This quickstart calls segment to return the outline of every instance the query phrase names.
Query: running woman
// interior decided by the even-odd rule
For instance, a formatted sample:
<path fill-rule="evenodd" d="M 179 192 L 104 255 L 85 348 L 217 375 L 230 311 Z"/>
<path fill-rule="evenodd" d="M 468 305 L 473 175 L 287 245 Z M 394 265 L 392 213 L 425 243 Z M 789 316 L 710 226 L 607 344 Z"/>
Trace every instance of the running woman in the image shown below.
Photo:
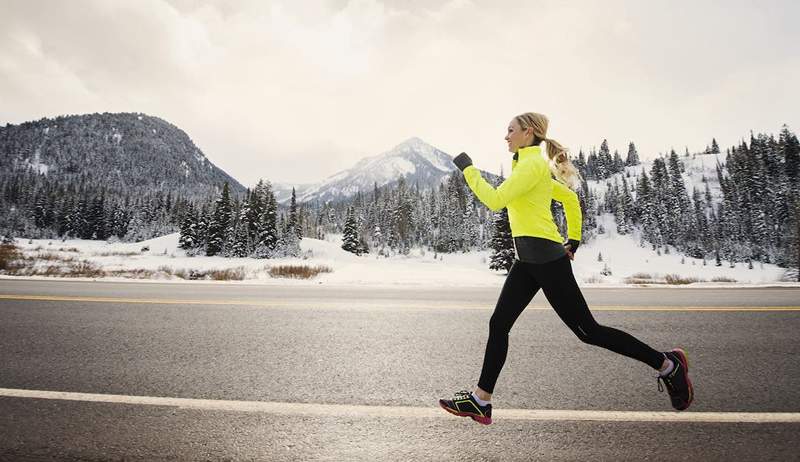
<path fill-rule="evenodd" d="M 688 374 L 688 359 L 685 351 L 680 348 L 661 353 L 625 332 L 598 324 L 592 316 L 573 275 L 571 264 L 581 240 L 582 215 L 577 194 L 568 186 L 581 178 L 568 158 L 566 149 L 556 141 L 546 137 L 549 122 L 546 116 L 536 113 L 526 113 L 511 119 L 505 139 L 513 155 L 511 176 L 495 189 L 483 178 L 466 153 L 461 153 L 452 161 L 462 171 L 468 185 L 478 199 L 494 212 L 507 207 L 516 256 L 507 276 L 489 323 L 489 334 L 480 378 L 474 391 L 462 390 L 451 399 L 439 399 L 440 406 L 454 415 L 469 417 L 482 424 L 491 424 L 491 400 L 498 377 L 506 359 L 509 330 L 540 288 L 557 314 L 581 341 L 604 348 L 645 363 L 657 371 L 658 390 L 663 392 L 662 381 L 670 396 L 672 405 L 677 410 L 687 410 L 693 399 L 693 389 Z M 551 214 L 551 199 L 562 203 L 566 215 L 568 240 L 564 243 Z M 540 145 L 546 142 L 547 158 L 542 155 Z"/>

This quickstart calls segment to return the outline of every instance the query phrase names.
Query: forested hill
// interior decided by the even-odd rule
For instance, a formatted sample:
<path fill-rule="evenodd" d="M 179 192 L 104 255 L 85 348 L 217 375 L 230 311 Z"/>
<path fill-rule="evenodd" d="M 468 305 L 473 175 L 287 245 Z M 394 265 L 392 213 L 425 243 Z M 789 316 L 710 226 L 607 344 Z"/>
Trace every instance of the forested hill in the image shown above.
<path fill-rule="evenodd" d="M 113 236 L 125 240 L 141 240 L 176 231 L 178 222 L 189 204 L 215 197 L 227 181 L 233 198 L 245 194 L 245 187 L 210 162 L 184 131 L 159 118 L 135 113 L 104 113 L 58 117 L 0 127 L 0 234 L 47 238 L 69 236 L 87 239 L 106 239 Z"/>
<path fill-rule="evenodd" d="M 233 193 L 245 192 L 245 188 L 226 173 L 211 163 L 183 130 L 159 118 L 135 113 L 105 113 L 65 116 L 0 127 L 0 170 L 4 176 L 27 171 L 46 174 L 51 181 L 65 180 L 71 184 L 85 184 L 101 187 L 108 193 L 145 194 L 157 191 L 168 191 L 188 199 L 207 195 L 217 190 L 227 181 Z"/>

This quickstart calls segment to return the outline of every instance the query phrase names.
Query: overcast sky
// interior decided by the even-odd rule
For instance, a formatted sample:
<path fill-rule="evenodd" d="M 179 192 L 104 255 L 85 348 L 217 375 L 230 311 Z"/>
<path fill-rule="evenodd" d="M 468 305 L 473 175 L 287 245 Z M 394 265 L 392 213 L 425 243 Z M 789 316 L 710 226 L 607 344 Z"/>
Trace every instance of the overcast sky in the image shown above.
<path fill-rule="evenodd" d="M 551 120 L 548 136 L 577 151 L 599 145 L 604 138 L 624 155 L 631 140 L 645 159 L 672 148 L 702 150 L 715 136 L 723 149 L 753 131 L 777 133 L 785 122 L 796 133 L 800 127 L 800 22 L 800 1 L 700 1 L 445 1 L 411 0 L 246 1 L 132 0 L 64 1 L 0 0 L 0 123 L 17 123 L 56 115 L 101 112 L 142 112 L 166 119 L 185 131 L 213 162 L 249 187 L 262 177 L 274 182 L 311 183 L 352 166 L 359 159 L 386 151 L 414 135 L 449 153 L 468 152 L 478 167 L 494 172 L 511 167 L 503 138 L 510 118 L 525 111 L 544 112 Z"/>

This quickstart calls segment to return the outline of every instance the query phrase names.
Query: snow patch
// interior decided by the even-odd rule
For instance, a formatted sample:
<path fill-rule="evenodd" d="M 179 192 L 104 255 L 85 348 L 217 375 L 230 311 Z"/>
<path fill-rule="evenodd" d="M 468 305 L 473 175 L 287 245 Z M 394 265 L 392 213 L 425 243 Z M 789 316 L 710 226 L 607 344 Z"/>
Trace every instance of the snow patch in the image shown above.
<path fill-rule="evenodd" d="M 342 234 L 328 234 L 324 240 L 304 238 L 300 241 L 301 257 L 270 259 L 208 257 L 202 256 L 188 257 L 184 250 L 178 248 L 179 232 L 136 243 L 114 243 L 86 240 L 37 240 L 17 239 L 17 245 L 26 252 L 53 251 L 63 248 L 77 248 L 79 253 L 68 252 L 64 255 L 91 261 L 107 271 L 145 269 L 169 278 L 163 269 L 204 271 L 243 267 L 250 282 L 268 284 L 315 284 L 446 287 L 467 286 L 502 287 L 507 273 L 488 269 L 490 251 L 474 251 L 465 253 L 439 254 L 416 247 L 406 256 L 381 257 L 374 253 L 358 256 L 342 250 Z M 605 214 L 597 219 L 608 231 L 589 243 L 581 245 L 572 264 L 574 273 L 581 287 L 631 287 L 627 279 L 639 273 L 648 274 L 655 279 L 670 274 L 705 280 L 701 285 L 718 287 L 732 284 L 712 282 L 713 277 L 735 279 L 733 285 L 740 286 L 744 284 L 776 285 L 786 270 L 771 264 L 756 264 L 753 270 L 748 269 L 746 263 L 737 263 L 733 269 L 726 263 L 717 268 L 711 258 L 704 267 L 702 261 L 675 253 L 658 255 L 649 246 L 639 247 L 637 235 L 617 235 L 612 214 Z M 334 270 L 307 280 L 289 280 L 271 277 L 268 273 L 270 266 L 289 265 L 325 265 Z M 663 285 L 658 287 L 697 287 L 698 283 L 685 286 Z M 607 266 L 611 274 L 601 274 Z M 600 252 L 604 261 L 597 261 Z"/>
<path fill-rule="evenodd" d="M 29 169 L 33 170 L 39 174 L 48 174 L 49 170 L 49 166 L 47 164 L 41 163 L 40 155 L 40 148 L 37 148 L 34 153 L 34 158 L 32 162 L 29 158 L 25 158 L 24 165 Z"/>

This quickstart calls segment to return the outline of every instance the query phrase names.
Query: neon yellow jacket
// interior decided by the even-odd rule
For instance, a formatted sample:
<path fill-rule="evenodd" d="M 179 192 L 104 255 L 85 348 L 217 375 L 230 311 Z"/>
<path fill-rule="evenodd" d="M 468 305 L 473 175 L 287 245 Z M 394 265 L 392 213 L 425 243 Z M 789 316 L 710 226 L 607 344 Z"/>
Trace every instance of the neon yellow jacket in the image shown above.
<path fill-rule="evenodd" d="M 471 165 L 464 169 L 463 173 L 467 183 L 477 198 L 491 210 L 495 212 L 507 207 L 512 236 L 531 236 L 549 239 L 561 243 L 565 242 L 553 219 L 551 211 L 551 199 L 562 203 L 566 217 L 569 239 L 581 240 L 582 214 L 577 194 L 562 183 L 552 178 L 548 163 L 542 155 L 540 146 L 531 146 L 518 149 L 518 160 L 512 160 L 512 174 L 496 189 L 483 178 L 477 168 Z"/>

